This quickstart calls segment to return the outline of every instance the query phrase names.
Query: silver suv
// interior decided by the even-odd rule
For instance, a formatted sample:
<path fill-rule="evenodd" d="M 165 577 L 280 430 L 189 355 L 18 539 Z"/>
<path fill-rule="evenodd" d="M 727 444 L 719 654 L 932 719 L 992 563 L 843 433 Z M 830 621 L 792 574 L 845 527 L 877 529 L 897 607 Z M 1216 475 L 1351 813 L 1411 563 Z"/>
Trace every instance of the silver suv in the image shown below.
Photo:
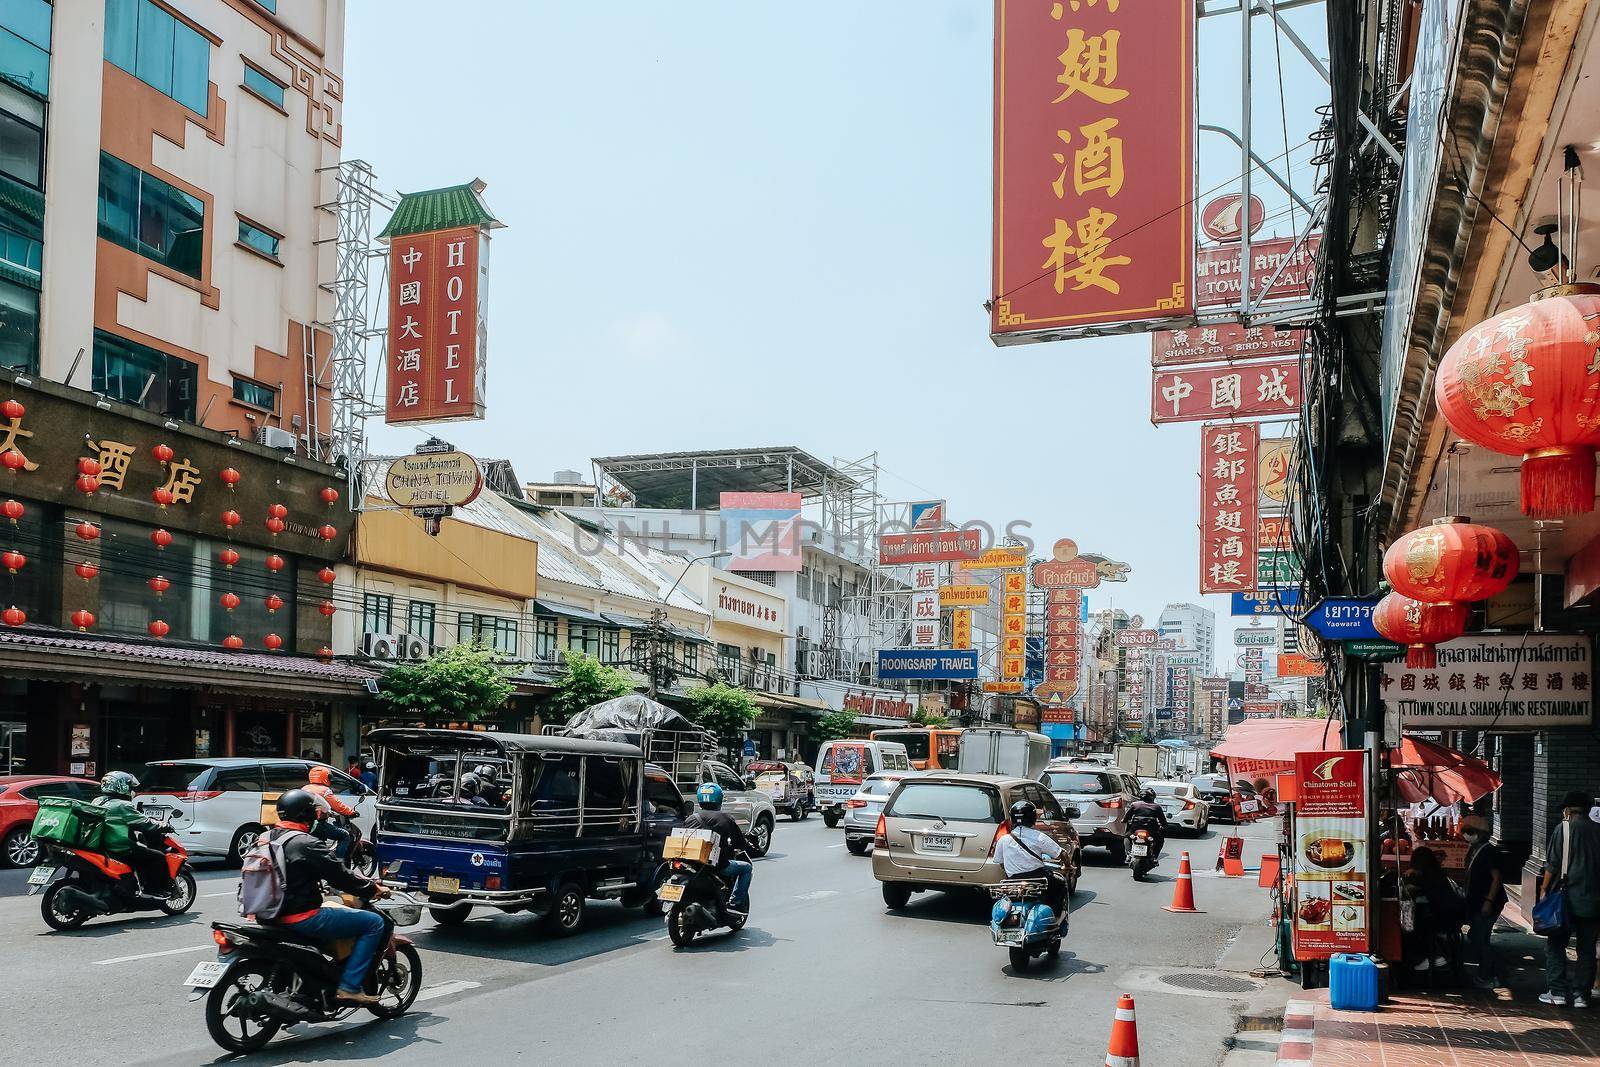
<path fill-rule="evenodd" d="M 1076 806 L 1081 814 L 1072 821 L 1084 846 L 1106 847 L 1115 861 L 1120 863 L 1126 859 L 1127 808 L 1140 794 L 1138 782 L 1132 775 L 1116 767 L 1095 761 L 1073 760 L 1051 761 L 1040 780 L 1062 804 Z"/>
<path fill-rule="evenodd" d="M 698 778 L 701 785 L 715 783 L 723 789 L 723 811 L 730 815 L 749 838 L 758 855 L 763 856 L 769 851 L 776 820 L 776 810 L 771 797 L 766 793 L 758 789 L 753 779 L 743 777 L 727 765 L 718 761 L 708 760 L 700 763 Z"/>

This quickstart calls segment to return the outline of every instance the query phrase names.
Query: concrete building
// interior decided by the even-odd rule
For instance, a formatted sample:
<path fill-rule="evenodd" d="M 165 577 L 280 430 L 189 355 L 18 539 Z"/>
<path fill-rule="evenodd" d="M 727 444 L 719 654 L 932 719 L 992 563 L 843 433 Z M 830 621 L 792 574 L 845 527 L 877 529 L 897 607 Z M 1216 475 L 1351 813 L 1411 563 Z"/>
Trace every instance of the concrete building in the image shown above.
<path fill-rule="evenodd" d="M 1156 628 L 1160 637 L 1177 640 L 1177 647 L 1200 653 L 1205 664 L 1209 666 L 1215 659 L 1216 617 L 1212 610 L 1190 603 L 1171 603 L 1164 608 L 1158 620 Z"/>

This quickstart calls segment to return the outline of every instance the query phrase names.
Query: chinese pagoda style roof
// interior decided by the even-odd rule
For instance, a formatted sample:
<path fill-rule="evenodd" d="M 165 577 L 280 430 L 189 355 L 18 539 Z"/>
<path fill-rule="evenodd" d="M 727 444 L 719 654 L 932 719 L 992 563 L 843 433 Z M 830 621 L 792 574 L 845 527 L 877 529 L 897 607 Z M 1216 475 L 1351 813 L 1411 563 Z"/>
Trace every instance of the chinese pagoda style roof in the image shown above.
<path fill-rule="evenodd" d="M 501 228 L 504 224 L 495 218 L 481 197 L 486 185 L 482 180 L 475 179 L 467 184 L 411 193 L 402 193 L 398 204 L 378 239 L 383 240 L 393 237 L 440 230 L 467 227 Z"/>

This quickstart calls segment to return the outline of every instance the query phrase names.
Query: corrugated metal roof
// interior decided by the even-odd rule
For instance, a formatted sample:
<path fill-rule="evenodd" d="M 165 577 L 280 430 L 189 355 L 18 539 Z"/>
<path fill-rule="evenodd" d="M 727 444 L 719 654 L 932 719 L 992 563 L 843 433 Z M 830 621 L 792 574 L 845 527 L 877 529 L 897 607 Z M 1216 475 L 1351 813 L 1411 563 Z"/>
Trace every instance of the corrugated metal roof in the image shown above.
<path fill-rule="evenodd" d="M 359 683 L 382 673 L 378 670 L 338 660 L 324 662 L 315 657 L 289 654 L 199 648 L 164 643 L 160 644 L 76 635 L 29 627 L 25 629 L 0 631 L 0 646 L 68 651 L 93 654 L 113 661 L 124 658 L 171 664 L 195 669 L 222 668 L 272 674 L 309 676 Z"/>

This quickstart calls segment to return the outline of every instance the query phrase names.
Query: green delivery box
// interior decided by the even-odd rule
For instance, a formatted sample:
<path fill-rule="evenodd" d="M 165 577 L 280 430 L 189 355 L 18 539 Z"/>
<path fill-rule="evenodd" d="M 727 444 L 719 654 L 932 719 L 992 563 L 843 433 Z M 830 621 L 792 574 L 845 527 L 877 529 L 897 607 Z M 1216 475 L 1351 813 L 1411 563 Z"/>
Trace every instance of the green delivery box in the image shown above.
<path fill-rule="evenodd" d="M 32 835 L 39 840 L 52 842 L 64 847 L 99 848 L 103 832 L 103 814 L 101 810 L 89 804 L 69 798 L 47 797 L 40 800 L 39 809 L 31 829 Z"/>

